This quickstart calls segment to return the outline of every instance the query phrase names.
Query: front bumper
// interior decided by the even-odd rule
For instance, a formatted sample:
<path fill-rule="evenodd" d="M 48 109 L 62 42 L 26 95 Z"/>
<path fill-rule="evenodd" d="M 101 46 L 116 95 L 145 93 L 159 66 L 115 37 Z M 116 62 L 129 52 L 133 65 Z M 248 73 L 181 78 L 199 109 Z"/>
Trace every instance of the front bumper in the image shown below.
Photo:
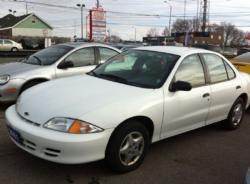
<path fill-rule="evenodd" d="M 4 103 L 5 102 L 9 102 L 16 101 L 17 98 L 20 91 L 21 86 L 25 83 L 25 80 L 23 79 L 11 79 L 8 83 L 4 85 L 0 85 L 0 102 Z"/>
<path fill-rule="evenodd" d="M 83 135 L 69 134 L 46 129 L 40 126 L 31 123 L 23 119 L 17 114 L 15 108 L 15 104 L 6 110 L 6 120 L 7 126 L 17 131 L 20 135 L 22 139 L 22 145 L 13 139 L 10 135 L 11 140 L 19 147 L 35 156 L 39 157 L 43 159 L 59 163 L 70 164 L 86 163 L 89 162 L 103 159 L 105 156 L 105 151 L 110 137 L 114 129 L 109 129 L 102 131 L 104 132 Z"/>

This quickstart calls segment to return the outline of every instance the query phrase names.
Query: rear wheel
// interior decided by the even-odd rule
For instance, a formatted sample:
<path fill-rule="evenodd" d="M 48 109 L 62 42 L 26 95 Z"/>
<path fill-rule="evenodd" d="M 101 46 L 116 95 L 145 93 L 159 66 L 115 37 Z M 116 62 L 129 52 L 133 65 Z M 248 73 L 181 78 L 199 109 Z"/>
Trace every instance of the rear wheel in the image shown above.
<path fill-rule="evenodd" d="M 106 158 L 105 158 L 107 163 L 113 171 L 124 173 L 122 172 L 128 172 L 133 170 L 140 166 L 143 161 L 149 146 L 150 142 L 150 138 L 148 130 L 146 129 L 144 125 L 139 122 L 135 121 L 129 121 L 117 129 L 111 137 L 106 152 Z"/>
<path fill-rule="evenodd" d="M 17 52 L 19 50 L 15 47 L 14 47 L 10 50 L 13 52 Z"/>
<path fill-rule="evenodd" d="M 224 124 L 226 128 L 232 130 L 237 129 L 240 125 L 243 119 L 245 111 L 245 103 L 243 99 L 242 98 L 238 98 L 235 102 L 231 109 L 229 114 L 227 120 L 224 121 Z"/>

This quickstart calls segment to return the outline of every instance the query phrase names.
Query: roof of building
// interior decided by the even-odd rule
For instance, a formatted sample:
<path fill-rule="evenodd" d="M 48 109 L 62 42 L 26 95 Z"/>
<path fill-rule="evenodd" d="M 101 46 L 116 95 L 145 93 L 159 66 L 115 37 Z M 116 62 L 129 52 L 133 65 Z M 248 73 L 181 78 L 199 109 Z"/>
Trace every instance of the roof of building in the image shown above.
<path fill-rule="evenodd" d="M 36 17 L 41 21 L 47 25 L 48 27 L 52 29 L 52 27 L 47 23 L 39 17 L 37 15 L 33 14 L 27 14 L 20 16 L 16 16 L 12 14 L 9 14 L 1 18 L 0 19 L 0 29 L 8 28 L 12 28 L 13 27 L 19 23 L 23 21 L 27 18 L 31 16 L 35 16 Z"/>
<path fill-rule="evenodd" d="M 134 49 L 140 50 L 144 50 L 160 52 L 168 53 L 176 55 L 182 56 L 194 53 L 199 53 L 204 52 L 215 53 L 204 49 L 203 49 L 188 47 L 169 46 L 145 46 L 147 47 L 142 47 L 136 48 Z"/>

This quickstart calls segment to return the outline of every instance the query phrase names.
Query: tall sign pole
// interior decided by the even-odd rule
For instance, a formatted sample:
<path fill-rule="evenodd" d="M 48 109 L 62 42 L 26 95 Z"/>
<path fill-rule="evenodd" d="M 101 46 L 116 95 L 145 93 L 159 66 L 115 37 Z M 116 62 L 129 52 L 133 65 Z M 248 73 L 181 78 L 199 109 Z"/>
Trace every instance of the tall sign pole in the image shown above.
<path fill-rule="evenodd" d="M 94 11 L 90 10 L 89 13 L 89 19 L 90 21 L 89 26 L 90 24 L 90 29 L 89 40 L 92 41 L 93 35 L 92 24 L 93 26 L 92 17 L 92 12 Z"/>

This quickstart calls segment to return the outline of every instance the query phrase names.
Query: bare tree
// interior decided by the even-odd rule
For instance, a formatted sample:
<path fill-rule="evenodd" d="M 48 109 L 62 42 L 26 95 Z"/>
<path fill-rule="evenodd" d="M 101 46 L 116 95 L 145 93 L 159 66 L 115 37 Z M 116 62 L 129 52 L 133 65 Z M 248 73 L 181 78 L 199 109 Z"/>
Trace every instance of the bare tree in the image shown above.
<path fill-rule="evenodd" d="M 111 43 L 112 42 L 113 43 L 117 43 L 122 42 L 122 39 L 117 35 L 111 35 L 109 39 Z"/>
<path fill-rule="evenodd" d="M 194 29 L 193 20 L 189 20 L 177 19 L 173 24 L 173 28 L 172 28 L 174 32 L 181 32 L 181 33 L 185 32 L 189 31 L 188 32 L 193 30 Z"/>
<path fill-rule="evenodd" d="M 239 29 L 234 25 L 230 23 L 222 22 L 220 25 L 216 24 L 211 25 L 209 29 L 209 31 L 216 32 L 220 31 L 224 33 L 224 41 L 223 45 L 226 46 L 235 46 L 235 47 L 239 46 L 244 42 L 245 38 L 245 33 L 241 30 Z"/>
<path fill-rule="evenodd" d="M 162 33 L 163 36 L 168 36 L 170 32 L 169 31 L 168 27 L 165 27 Z"/>
<path fill-rule="evenodd" d="M 147 36 L 152 36 L 150 37 L 159 36 L 159 31 L 155 28 L 150 28 L 148 31 Z"/>

